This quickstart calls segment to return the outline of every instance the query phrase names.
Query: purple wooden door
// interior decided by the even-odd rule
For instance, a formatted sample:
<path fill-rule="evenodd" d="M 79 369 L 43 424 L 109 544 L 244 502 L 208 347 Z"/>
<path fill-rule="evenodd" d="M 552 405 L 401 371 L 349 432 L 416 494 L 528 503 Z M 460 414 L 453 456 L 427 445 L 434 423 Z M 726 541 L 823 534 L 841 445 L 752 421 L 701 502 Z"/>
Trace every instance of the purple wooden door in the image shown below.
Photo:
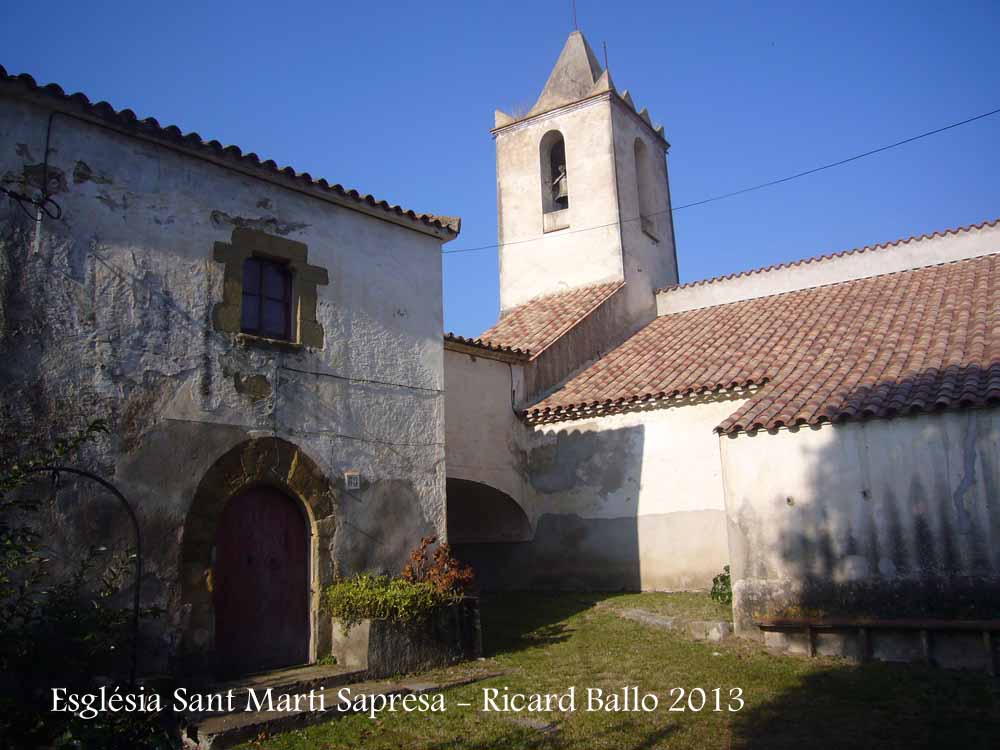
<path fill-rule="evenodd" d="M 306 663 L 309 657 L 309 562 L 306 520 L 296 501 L 269 487 L 254 487 L 230 499 L 224 508 L 216 534 L 216 554 L 214 570 L 215 643 L 220 675 L 229 676 Z"/>

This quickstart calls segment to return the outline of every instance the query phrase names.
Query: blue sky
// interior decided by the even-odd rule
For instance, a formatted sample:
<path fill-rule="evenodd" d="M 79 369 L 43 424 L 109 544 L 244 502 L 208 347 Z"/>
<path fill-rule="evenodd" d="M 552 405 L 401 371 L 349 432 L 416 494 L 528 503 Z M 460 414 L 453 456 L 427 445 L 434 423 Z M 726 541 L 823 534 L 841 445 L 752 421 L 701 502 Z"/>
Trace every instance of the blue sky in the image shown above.
<path fill-rule="evenodd" d="M 137 112 L 227 143 L 417 210 L 461 215 L 463 233 L 447 250 L 496 242 L 495 163 L 490 130 L 494 108 L 509 109 L 534 102 L 572 26 L 569 0 L 494 3 L 446 2 L 187 3 L 45 3 L 44 13 L 30 3 L 8 4 L 0 32 L 0 65 Z M 995 2 L 692 3 L 578 0 L 579 25 L 597 51 L 607 41 L 613 79 L 666 127 L 672 192 L 675 206 L 794 173 L 1000 107 L 1000 56 L 995 52 L 1000 6 Z M 675 212 L 681 279 L 686 281 L 1000 217 L 1000 119 L 999 115 L 876 156 L 767 190 Z M 444 257 L 445 329 L 472 336 L 492 324 L 498 312 L 496 249 Z"/>

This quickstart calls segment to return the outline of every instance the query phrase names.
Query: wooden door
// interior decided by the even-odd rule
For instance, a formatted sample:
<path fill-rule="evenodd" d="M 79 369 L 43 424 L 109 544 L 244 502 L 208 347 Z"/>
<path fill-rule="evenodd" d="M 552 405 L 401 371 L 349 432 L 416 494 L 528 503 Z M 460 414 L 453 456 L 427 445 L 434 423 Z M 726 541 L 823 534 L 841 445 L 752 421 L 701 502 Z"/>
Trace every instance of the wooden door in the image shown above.
<path fill-rule="evenodd" d="M 306 519 L 296 501 L 271 488 L 262 486 L 250 489 L 230 499 L 224 508 L 216 534 L 216 552 L 213 579 L 215 618 L 215 640 L 220 676 L 232 676 L 305 663 L 309 660 L 309 557 Z"/>

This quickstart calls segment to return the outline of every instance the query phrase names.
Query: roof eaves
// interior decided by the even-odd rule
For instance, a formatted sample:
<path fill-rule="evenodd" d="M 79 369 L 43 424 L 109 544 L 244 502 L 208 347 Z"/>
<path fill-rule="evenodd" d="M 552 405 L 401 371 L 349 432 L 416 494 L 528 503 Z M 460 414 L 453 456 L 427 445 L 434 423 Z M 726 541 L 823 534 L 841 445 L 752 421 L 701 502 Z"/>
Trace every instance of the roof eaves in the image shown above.
<path fill-rule="evenodd" d="M 597 417 L 633 411 L 649 411 L 675 406 L 738 398 L 751 394 L 768 383 L 766 378 L 759 382 L 749 381 L 708 387 L 680 389 L 668 392 L 649 392 L 600 400 L 525 409 L 520 415 L 528 424 L 535 425 Z"/>
<path fill-rule="evenodd" d="M 28 74 L 10 74 L 0 65 L 0 90 L 7 87 L 15 96 L 43 98 L 46 104 L 69 116 L 103 125 L 117 131 L 136 136 L 205 158 L 212 162 L 235 168 L 297 189 L 308 188 L 311 193 L 353 209 L 372 214 L 387 214 L 397 223 L 416 229 L 412 224 L 420 224 L 420 230 L 453 239 L 460 232 L 460 218 L 415 212 L 337 184 L 330 184 L 324 179 L 315 179 L 307 172 L 297 172 L 291 167 L 280 167 L 272 160 L 262 161 L 256 153 L 245 153 L 236 145 L 223 146 L 218 140 L 205 141 L 197 132 L 185 133 L 175 125 L 162 126 L 155 118 L 139 119 L 131 109 L 116 110 L 106 101 L 94 103 L 83 93 L 68 94 L 57 84 L 40 85 Z"/>
<path fill-rule="evenodd" d="M 468 338 L 449 332 L 444 334 L 445 348 L 449 350 L 475 354 L 505 361 L 528 361 L 532 355 L 529 350 L 508 346 L 504 346 L 480 339 Z M 468 352 L 469 349 L 476 350 L 473 352 Z"/>
<path fill-rule="evenodd" d="M 742 434 L 752 435 L 760 431 L 771 432 L 783 429 L 794 430 L 804 427 L 817 427 L 828 424 L 837 425 L 878 420 L 887 420 L 900 417 L 925 415 L 972 409 L 995 408 L 1000 405 L 1000 395 L 993 395 L 973 401 L 966 399 L 957 399 L 953 402 L 931 401 L 923 404 L 911 405 L 902 409 L 888 409 L 877 412 L 856 413 L 848 409 L 841 409 L 828 414 L 820 414 L 811 419 L 797 418 L 785 422 L 779 419 L 759 420 L 742 420 L 734 414 L 715 427 L 713 431 L 718 434 L 733 437 Z"/>

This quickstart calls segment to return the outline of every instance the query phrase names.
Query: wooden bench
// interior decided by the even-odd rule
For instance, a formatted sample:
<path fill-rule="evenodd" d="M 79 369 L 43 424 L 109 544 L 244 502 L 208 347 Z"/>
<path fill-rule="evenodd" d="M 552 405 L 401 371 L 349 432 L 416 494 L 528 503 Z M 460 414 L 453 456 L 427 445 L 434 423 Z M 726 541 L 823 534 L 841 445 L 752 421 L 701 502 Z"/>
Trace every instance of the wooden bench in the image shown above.
<path fill-rule="evenodd" d="M 919 631 L 923 656 L 925 663 L 932 663 L 932 632 L 978 632 L 982 634 L 982 642 L 987 654 L 988 672 L 995 677 L 998 673 L 998 663 L 995 645 L 996 634 L 1000 629 L 1000 620 L 888 619 L 853 618 L 757 618 L 752 622 L 763 630 L 795 630 L 804 632 L 807 639 L 809 656 L 816 655 L 815 632 L 823 630 L 857 630 L 862 646 L 862 659 L 867 660 L 872 659 L 870 634 L 871 630 L 904 630 Z"/>

